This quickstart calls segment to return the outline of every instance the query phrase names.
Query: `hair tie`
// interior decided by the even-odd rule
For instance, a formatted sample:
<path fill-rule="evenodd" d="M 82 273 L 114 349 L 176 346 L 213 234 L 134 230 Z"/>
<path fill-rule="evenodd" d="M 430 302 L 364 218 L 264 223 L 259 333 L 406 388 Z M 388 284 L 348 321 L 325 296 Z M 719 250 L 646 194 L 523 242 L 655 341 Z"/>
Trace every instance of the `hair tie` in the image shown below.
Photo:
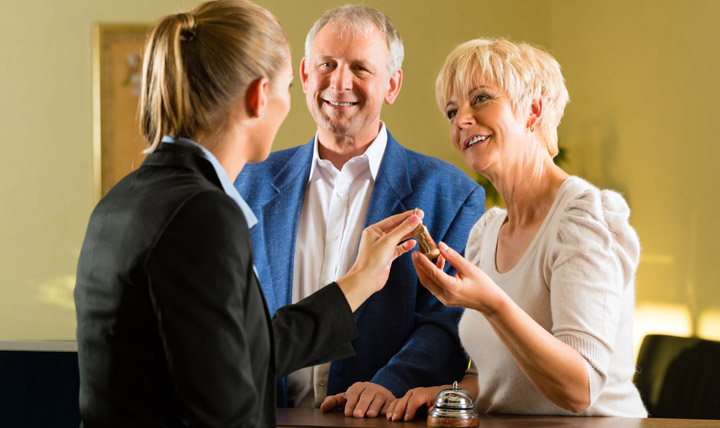
<path fill-rule="evenodd" d="M 185 27 L 180 30 L 180 35 L 181 41 L 185 42 L 189 42 L 193 41 L 196 37 L 195 26 L 196 25 L 194 16 L 190 13 L 185 12 L 177 14 L 176 17 L 180 23 L 181 27 Z"/>
<path fill-rule="evenodd" d="M 196 34 L 194 30 L 190 29 L 182 29 L 180 33 L 181 41 L 184 42 L 190 42 L 194 40 L 196 36 Z"/>

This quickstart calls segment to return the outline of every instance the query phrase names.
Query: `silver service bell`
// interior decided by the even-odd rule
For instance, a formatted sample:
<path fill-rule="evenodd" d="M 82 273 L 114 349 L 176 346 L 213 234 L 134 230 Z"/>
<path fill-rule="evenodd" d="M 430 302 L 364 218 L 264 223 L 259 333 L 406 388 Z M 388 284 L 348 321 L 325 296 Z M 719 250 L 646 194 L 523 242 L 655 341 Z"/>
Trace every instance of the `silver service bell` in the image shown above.
<path fill-rule="evenodd" d="M 429 414 L 427 420 L 427 426 L 436 427 L 471 427 L 479 425 L 479 417 L 474 408 L 473 399 L 469 392 L 458 388 L 458 384 L 456 380 L 453 384 L 452 389 L 444 389 L 437 396 L 433 410 Z"/>

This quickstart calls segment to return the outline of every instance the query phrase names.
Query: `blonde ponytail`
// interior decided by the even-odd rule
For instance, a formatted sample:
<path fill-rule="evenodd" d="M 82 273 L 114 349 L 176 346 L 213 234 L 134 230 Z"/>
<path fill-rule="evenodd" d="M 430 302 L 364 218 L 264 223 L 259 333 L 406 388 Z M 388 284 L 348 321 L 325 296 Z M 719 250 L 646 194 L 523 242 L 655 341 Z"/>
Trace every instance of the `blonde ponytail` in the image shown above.
<path fill-rule="evenodd" d="M 263 8 L 245 0 L 220 0 L 205 3 L 190 12 L 167 16 L 158 22 L 149 34 L 144 53 L 142 86 L 140 104 L 140 121 L 141 131 L 150 146 L 145 152 L 154 152 L 164 135 L 193 138 L 200 132 L 211 133 L 222 128 L 228 115 L 230 106 L 251 82 L 260 77 L 267 77 L 271 82 L 289 54 L 286 37 L 275 17 Z"/>

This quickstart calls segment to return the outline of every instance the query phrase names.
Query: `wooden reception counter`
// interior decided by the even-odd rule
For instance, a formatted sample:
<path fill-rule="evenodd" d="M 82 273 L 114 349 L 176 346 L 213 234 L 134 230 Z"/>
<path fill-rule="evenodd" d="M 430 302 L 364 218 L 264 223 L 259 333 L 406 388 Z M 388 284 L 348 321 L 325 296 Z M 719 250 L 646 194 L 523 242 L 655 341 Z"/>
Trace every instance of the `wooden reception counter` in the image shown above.
<path fill-rule="evenodd" d="M 480 428 L 584 428 L 720 428 L 720 420 L 663 419 L 657 418 L 640 419 L 628 418 L 600 417 L 559 417 L 537 416 L 498 416 L 480 415 Z M 344 416 L 341 412 L 322 414 L 318 409 L 296 409 L 282 408 L 277 410 L 277 422 L 279 427 L 336 427 L 375 428 L 382 427 L 386 428 L 425 427 L 425 418 L 419 417 L 409 422 L 390 422 L 383 418 L 374 418 L 358 419 Z"/>

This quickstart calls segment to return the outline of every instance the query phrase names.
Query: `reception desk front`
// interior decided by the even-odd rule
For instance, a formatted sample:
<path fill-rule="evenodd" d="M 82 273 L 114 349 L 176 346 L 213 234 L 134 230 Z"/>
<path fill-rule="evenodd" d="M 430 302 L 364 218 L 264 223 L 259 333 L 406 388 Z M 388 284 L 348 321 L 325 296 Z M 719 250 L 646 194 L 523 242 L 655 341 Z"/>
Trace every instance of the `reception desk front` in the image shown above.
<path fill-rule="evenodd" d="M 590 428 L 720 428 L 720 420 L 695 420 L 650 418 L 644 419 L 605 417 L 559 417 L 537 416 L 499 416 L 481 415 L 479 427 L 486 428 Z M 374 418 L 358 419 L 350 417 L 346 417 L 340 412 L 325 414 L 316 409 L 298 409 L 282 408 L 277 410 L 277 422 L 279 427 L 332 427 L 379 428 L 426 427 L 425 419 L 419 417 L 409 422 L 391 422 L 383 418 Z"/>
<path fill-rule="evenodd" d="M 80 417 L 78 406 L 79 378 L 76 342 L 0 342 L 0 427 L 79 427 Z"/>
<path fill-rule="evenodd" d="M 73 342 L 0 342 L 0 406 L 3 410 L 0 426 L 33 426 L 78 427 L 80 418 L 77 403 L 77 397 L 79 386 L 77 360 L 77 345 Z M 587 417 L 501 416 L 480 415 L 480 428 L 530 428 L 534 427 L 557 428 L 720 428 L 720 420 L 647 418 L 649 419 Z M 389 427 L 426 427 L 425 418 L 419 417 L 409 422 L 390 422 L 383 418 L 358 419 L 344 416 L 342 412 L 324 414 L 315 409 L 296 409 L 282 408 L 277 410 L 277 422 L 279 427 L 357 427 L 366 428 Z"/>

